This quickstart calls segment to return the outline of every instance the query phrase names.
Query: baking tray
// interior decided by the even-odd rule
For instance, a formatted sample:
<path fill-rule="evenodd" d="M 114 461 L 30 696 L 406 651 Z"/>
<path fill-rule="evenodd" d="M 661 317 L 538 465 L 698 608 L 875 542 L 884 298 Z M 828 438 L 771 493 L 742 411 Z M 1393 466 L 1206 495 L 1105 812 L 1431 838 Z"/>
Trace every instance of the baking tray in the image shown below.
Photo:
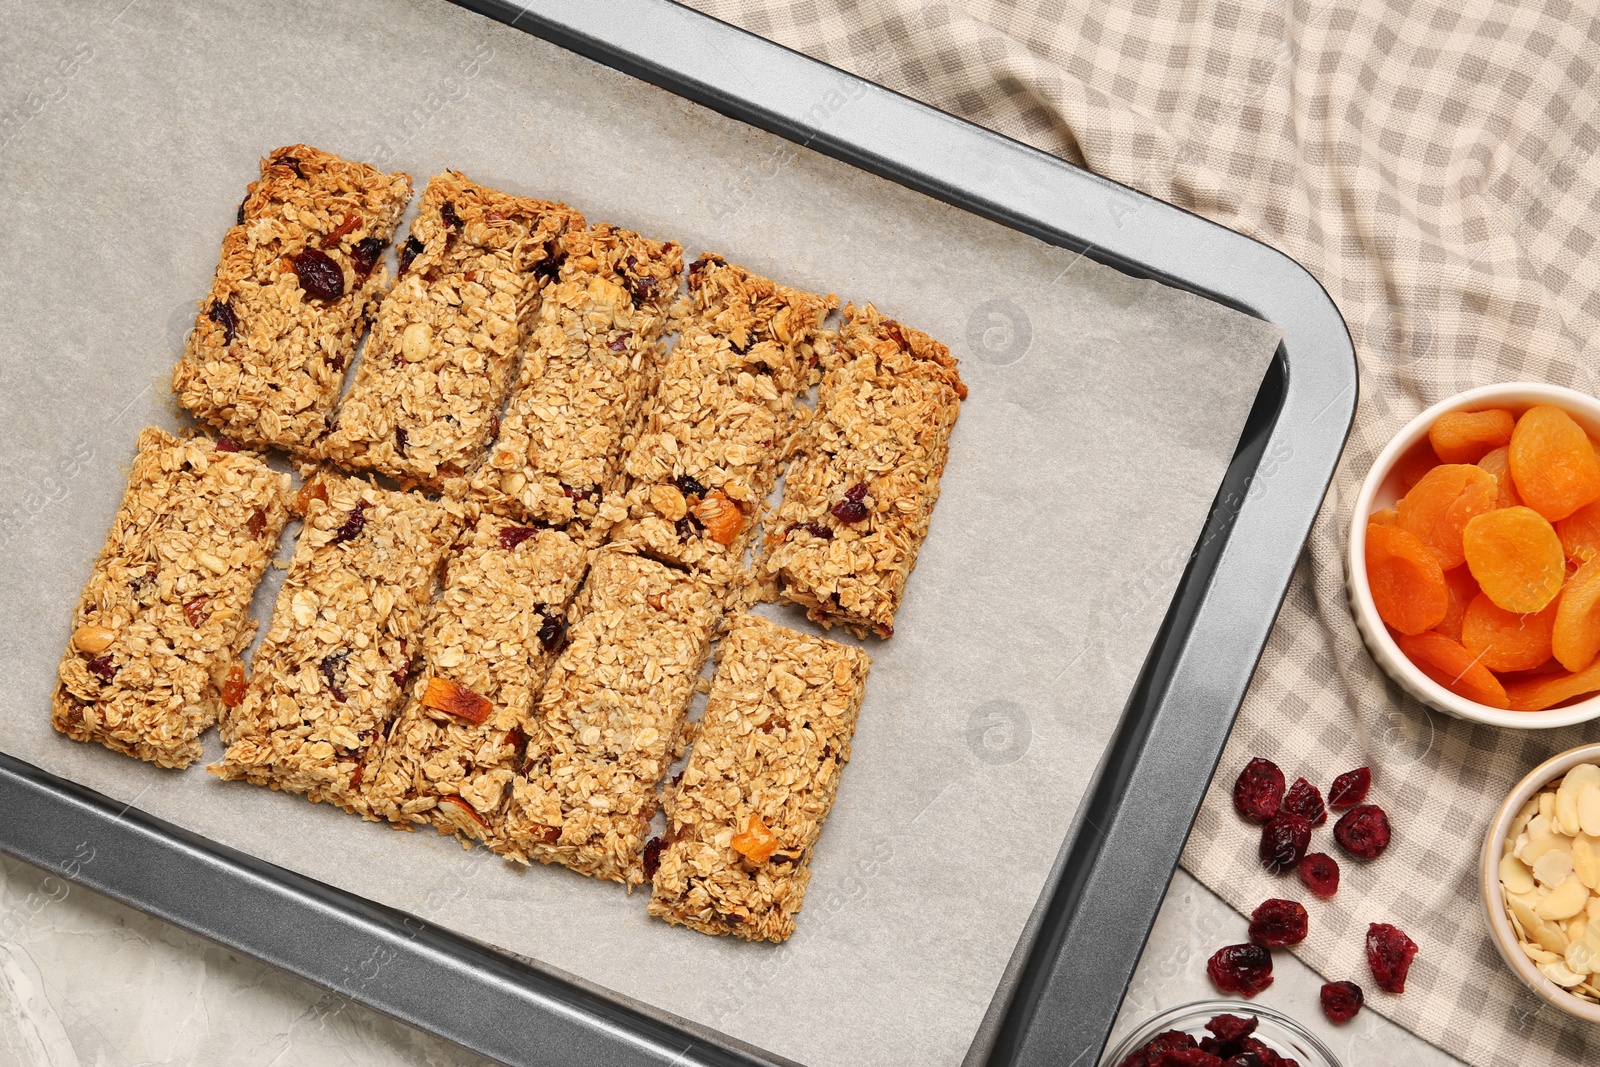
<path fill-rule="evenodd" d="M 1284 338 L 1133 694 L 967 1059 L 971 1064 L 1091 1064 L 1103 1045 L 1347 434 L 1357 398 L 1354 354 L 1339 314 L 1321 287 L 1291 259 L 1238 234 L 666 0 L 538 0 L 522 4 L 466 0 L 461 5 L 763 129 L 1117 269 L 1197 293 L 1274 323 Z M 0 849 L 506 1063 L 665 1064 L 773 1064 L 788 1061 L 210 841 L 0 753 L 0 801 L 11 816 L 0 829 Z M 818 117 L 809 103 L 838 92 L 842 77 L 852 88 L 852 108 Z"/>

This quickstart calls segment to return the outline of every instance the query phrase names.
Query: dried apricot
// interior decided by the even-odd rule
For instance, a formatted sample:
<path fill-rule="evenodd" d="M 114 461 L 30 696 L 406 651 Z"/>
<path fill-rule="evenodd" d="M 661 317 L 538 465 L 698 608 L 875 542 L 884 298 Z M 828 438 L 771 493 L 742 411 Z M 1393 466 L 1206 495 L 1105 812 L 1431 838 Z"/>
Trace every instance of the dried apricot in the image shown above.
<path fill-rule="evenodd" d="M 1396 463 L 1394 468 L 1401 481 L 1402 488 L 1407 491 L 1414 487 L 1428 472 L 1440 463 L 1428 442 L 1424 440 L 1400 458 Z"/>
<path fill-rule="evenodd" d="M 1487 453 L 1477 461 L 1477 465 L 1491 474 L 1496 478 L 1499 490 L 1498 507 L 1520 506 L 1523 502 L 1517 493 L 1509 462 L 1509 446 L 1502 446 Z"/>
<path fill-rule="evenodd" d="M 1583 428 L 1562 409 L 1548 405 L 1530 408 L 1518 421 L 1510 442 L 1509 462 L 1517 490 L 1524 503 L 1552 522 L 1567 517 L 1580 507 L 1600 497 L 1600 459 Z"/>
<path fill-rule="evenodd" d="M 1486 667 L 1493 671 L 1516 671 L 1532 669 L 1547 661 L 1552 653 L 1552 633 L 1557 623 L 1557 601 L 1537 613 L 1521 614 L 1506 611 L 1493 603 L 1487 596 L 1479 594 L 1468 607 L 1462 626 L 1461 644 Z"/>
<path fill-rule="evenodd" d="M 1555 527 L 1565 553 L 1568 559 L 1585 562 L 1600 554 L 1600 499 L 1578 509 L 1568 516 L 1556 522 Z"/>
<path fill-rule="evenodd" d="M 1429 431 L 1428 437 L 1433 450 L 1444 464 L 1476 463 L 1489 451 L 1509 443 L 1516 421 L 1511 412 L 1500 408 L 1474 412 L 1449 412 L 1439 416 Z"/>
<path fill-rule="evenodd" d="M 1535 510 L 1521 506 L 1496 510 L 1472 519 L 1464 530 L 1463 546 L 1469 568 L 1484 594 L 1501 609 L 1522 614 L 1540 611 L 1556 597 L 1565 578 L 1565 559 L 1555 529 Z"/>
<path fill-rule="evenodd" d="M 1437 559 L 1418 538 L 1396 526 L 1374 525 L 1367 527 L 1365 551 L 1365 566 L 1375 605 L 1382 620 L 1402 633 L 1419 633 L 1435 626 L 1443 619 L 1448 608 L 1449 592 Z"/>
<path fill-rule="evenodd" d="M 1371 513 L 1368 520 L 1370 524 L 1387 525 L 1395 525 L 1398 520 L 1398 512 L 1393 508 L 1383 508 Z"/>
<path fill-rule="evenodd" d="M 1505 689 L 1511 710 L 1524 711 L 1538 711 L 1548 709 L 1571 699 L 1600 691 L 1600 663 L 1596 663 L 1579 672 L 1573 673 L 1564 672 L 1539 675 L 1506 683 Z"/>
<path fill-rule="evenodd" d="M 1510 707 L 1507 694 L 1498 679 L 1463 646 L 1435 632 L 1400 636 L 1398 643 L 1403 653 L 1425 674 L 1453 693 L 1486 706 L 1503 709 Z"/>
<path fill-rule="evenodd" d="M 1462 565 L 1444 573 L 1448 594 L 1448 603 L 1444 618 L 1431 628 L 1453 640 L 1461 641 L 1462 629 L 1467 607 L 1481 592 L 1469 569 Z"/>
<path fill-rule="evenodd" d="M 1556 605 L 1552 650 L 1556 658 L 1567 670 L 1577 672 L 1589 666 L 1600 652 L 1600 560 L 1592 560 L 1583 564 L 1566 584 Z"/>
<path fill-rule="evenodd" d="M 1465 559 L 1462 546 L 1463 530 L 1471 519 L 1497 508 L 1498 484 L 1492 474 L 1476 466 L 1465 464 L 1445 464 L 1430 470 L 1397 504 L 1398 526 L 1421 540 L 1437 558 L 1441 567 L 1446 570 L 1459 566 Z"/>

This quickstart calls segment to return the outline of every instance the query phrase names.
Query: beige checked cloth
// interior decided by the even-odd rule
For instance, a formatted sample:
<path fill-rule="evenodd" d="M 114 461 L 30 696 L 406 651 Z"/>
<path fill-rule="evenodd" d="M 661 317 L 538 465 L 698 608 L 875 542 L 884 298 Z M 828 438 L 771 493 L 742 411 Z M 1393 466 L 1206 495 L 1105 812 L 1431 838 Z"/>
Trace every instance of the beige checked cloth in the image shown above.
<path fill-rule="evenodd" d="M 1249 234 L 1294 256 L 1324 284 L 1346 317 L 1359 354 L 1362 388 L 1353 435 L 1184 856 L 1185 867 L 1242 912 L 1275 895 L 1308 899 L 1313 932 L 1298 954 L 1329 979 L 1353 979 L 1367 988 L 1368 1005 L 1471 1064 L 1592 1063 L 1600 1059 L 1600 1031 L 1546 1006 L 1513 979 L 1490 943 L 1475 889 L 1478 849 L 1489 818 L 1514 782 L 1546 756 L 1600 735 L 1596 726 L 1544 732 L 1503 731 L 1430 714 L 1385 679 L 1366 652 L 1349 618 L 1341 558 L 1350 500 L 1377 451 L 1420 408 L 1472 386 L 1511 380 L 1547 381 L 1594 392 L 1600 268 L 1590 254 L 1600 231 L 1600 128 L 1600 27 L 1594 7 L 1549 0 L 956 0 L 691 0 L 695 7 Z M 1394 845 L 1375 863 L 1345 862 L 1341 892 L 1326 904 L 1260 869 L 1256 833 L 1232 812 L 1231 780 L 1257 754 L 1326 788 L 1336 773 L 1370 763 L 1374 794 L 1395 825 Z M 1364 933 L 1371 920 L 1397 923 L 1421 946 L 1405 995 L 1377 991 L 1364 961 Z M 1314 847 L 1340 857 L 1328 826 L 1316 832 Z"/>

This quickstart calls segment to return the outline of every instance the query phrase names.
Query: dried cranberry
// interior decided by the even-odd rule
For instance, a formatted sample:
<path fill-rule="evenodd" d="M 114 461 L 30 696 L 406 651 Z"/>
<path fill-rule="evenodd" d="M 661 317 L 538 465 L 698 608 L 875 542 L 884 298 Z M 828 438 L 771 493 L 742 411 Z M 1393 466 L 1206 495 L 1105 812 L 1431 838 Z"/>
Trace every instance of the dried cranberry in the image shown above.
<path fill-rule="evenodd" d="M 673 480 L 673 484 L 686 496 L 695 496 L 704 497 L 707 491 L 706 487 L 696 479 L 686 474 L 676 476 Z"/>
<path fill-rule="evenodd" d="M 1256 1031 L 1260 1020 L 1254 1016 L 1238 1016 L 1227 1014 L 1219 1014 L 1205 1024 L 1205 1028 L 1221 1042 L 1230 1043 L 1239 1043 Z"/>
<path fill-rule="evenodd" d="M 544 648 L 548 651 L 553 651 L 558 648 L 564 639 L 566 627 L 564 619 L 559 615 L 550 615 L 546 614 L 538 632 L 538 637 Z"/>
<path fill-rule="evenodd" d="M 455 210 L 452 202 L 447 202 L 442 206 L 440 214 L 443 222 L 449 229 L 458 230 L 463 227 L 463 222 L 457 214 Z"/>
<path fill-rule="evenodd" d="M 1247 943 L 1228 946 L 1218 950 L 1207 963 L 1207 974 L 1220 991 L 1252 997 L 1272 984 L 1272 957 L 1268 950 L 1259 945 Z"/>
<path fill-rule="evenodd" d="M 369 236 L 356 243 L 351 252 L 351 266 L 358 279 L 363 282 L 370 275 L 382 253 L 385 243 L 377 237 Z"/>
<path fill-rule="evenodd" d="M 218 452 L 233 453 L 240 451 L 240 445 L 233 439 L 224 435 L 217 437 L 215 447 Z"/>
<path fill-rule="evenodd" d="M 626 343 L 625 339 L 619 337 L 608 342 L 607 347 L 611 351 L 620 353 L 626 351 Z"/>
<path fill-rule="evenodd" d="M 408 435 L 407 430 L 403 427 L 397 427 L 395 432 L 396 440 L 396 448 L 398 452 L 404 453 L 408 442 Z"/>
<path fill-rule="evenodd" d="M 224 347 L 231 346 L 235 338 L 237 329 L 237 318 L 229 302 L 213 302 L 207 313 L 208 319 L 220 327 L 224 333 Z"/>
<path fill-rule="evenodd" d="M 1333 858 L 1323 853 L 1312 853 L 1305 856 L 1298 868 L 1298 872 L 1305 885 L 1317 896 L 1327 900 L 1335 895 L 1338 889 L 1340 878 L 1340 867 Z"/>
<path fill-rule="evenodd" d="M 1201 1048 L 1189 1049 L 1165 1053 L 1157 1062 L 1157 1067 L 1225 1067 L 1224 1061 L 1216 1055 Z"/>
<path fill-rule="evenodd" d="M 662 838 L 654 835 L 646 844 L 643 853 L 643 870 L 646 880 L 652 880 L 659 868 L 660 856 L 665 844 Z"/>
<path fill-rule="evenodd" d="M 340 299 L 345 292 L 343 271 L 333 259 L 319 249 L 307 247 L 292 257 L 291 261 L 302 288 L 311 297 L 330 302 Z"/>
<path fill-rule="evenodd" d="M 328 654 L 320 661 L 319 668 L 326 682 L 331 694 L 337 702 L 343 703 L 347 700 L 343 688 L 347 676 L 346 661 L 349 655 L 349 650 Z"/>
<path fill-rule="evenodd" d="M 543 257 L 540 262 L 533 267 L 532 272 L 535 277 L 540 279 L 542 284 L 553 284 L 558 278 L 560 270 L 566 256 L 555 239 L 551 239 L 545 243 L 543 250 Z"/>
<path fill-rule="evenodd" d="M 358 764 L 352 773 L 349 781 L 348 788 L 351 792 L 359 789 L 364 775 L 364 764 Z"/>
<path fill-rule="evenodd" d="M 627 279 L 627 288 L 632 299 L 633 306 L 637 307 L 642 303 L 648 300 L 653 294 L 657 283 L 655 279 L 644 277 L 632 277 Z"/>
<path fill-rule="evenodd" d="M 1336 810 L 1342 810 L 1360 804 L 1365 798 L 1370 788 L 1371 778 L 1370 770 L 1365 766 L 1344 773 L 1336 777 L 1329 791 L 1328 800 L 1330 806 Z"/>
<path fill-rule="evenodd" d="M 863 502 L 867 492 L 867 486 L 863 483 L 856 483 L 847 490 L 842 501 L 836 504 L 830 509 L 830 513 L 842 522 L 852 524 L 860 522 L 868 516 L 868 510 Z"/>
<path fill-rule="evenodd" d="M 513 549 L 529 539 L 537 535 L 538 529 L 533 527 L 512 525 L 504 527 L 499 531 L 498 540 L 500 547 L 507 550 Z"/>
<path fill-rule="evenodd" d="M 1327 811 L 1320 790 L 1303 777 L 1296 779 L 1286 792 L 1279 809 L 1304 816 L 1314 828 L 1324 825 L 1327 819 Z"/>
<path fill-rule="evenodd" d="M 296 176 L 304 181 L 305 176 L 301 168 L 299 159 L 291 155 L 284 155 L 271 160 L 272 165 L 279 166 L 286 166 L 292 169 Z"/>
<path fill-rule="evenodd" d="M 689 272 L 691 276 L 697 274 L 708 266 L 715 265 L 722 265 L 725 261 L 719 256 L 709 253 L 703 254 L 690 265 Z"/>
<path fill-rule="evenodd" d="M 834 534 L 833 530 L 820 522 L 812 522 L 808 523 L 792 524 L 787 532 L 791 532 L 797 529 L 807 532 L 818 539 L 829 540 L 833 538 Z"/>
<path fill-rule="evenodd" d="M 1278 898 L 1265 900 L 1252 914 L 1249 929 L 1250 940 L 1268 948 L 1288 947 L 1302 942 L 1308 934 L 1308 916 L 1304 907 L 1297 902 Z"/>
<path fill-rule="evenodd" d="M 1285 791 L 1285 778 L 1281 770 L 1271 761 L 1258 757 L 1252 759 L 1241 772 L 1233 787 L 1233 800 L 1236 810 L 1247 819 L 1258 822 L 1265 822 L 1278 814 Z"/>
<path fill-rule="evenodd" d="M 358 503 L 332 539 L 331 544 L 339 544 L 353 540 L 362 533 L 366 521 L 364 515 L 365 501 Z"/>
<path fill-rule="evenodd" d="M 505 743 L 513 749 L 513 757 L 521 756 L 527 743 L 527 735 L 521 726 L 514 726 L 508 732 Z"/>
<path fill-rule="evenodd" d="M 404 275 L 410 267 L 416 257 L 424 251 L 424 244 L 414 236 L 409 236 L 399 254 L 398 267 L 398 275 Z"/>
<path fill-rule="evenodd" d="M 1335 838 L 1343 849 L 1355 857 L 1371 860 L 1380 855 L 1388 847 L 1391 837 L 1390 825 L 1383 810 L 1376 805 L 1364 804 L 1353 808 L 1338 820 L 1334 828 Z"/>
<path fill-rule="evenodd" d="M 1290 870 L 1298 866 L 1308 850 L 1311 836 L 1311 825 L 1304 817 L 1288 812 L 1281 812 L 1264 824 L 1259 849 L 1259 857 L 1269 871 L 1276 874 Z"/>
<path fill-rule="evenodd" d="M 686 515 L 675 522 L 674 528 L 680 541 L 685 541 L 696 535 L 696 528 L 690 517 Z"/>
<path fill-rule="evenodd" d="M 87 670 L 107 683 L 111 682 L 117 672 L 117 668 L 113 664 L 112 655 L 108 652 L 90 660 L 87 665 Z"/>
<path fill-rule="evenodd" d="M 1296 1061 L 1281 1057 L 1272 1049 L 1253 1037 L 1249 1037 L 1243 1043 L 1243 1050 L 1223 1067 L 1300 1067 Z"/>
<path fill-rule="evenodd" d="M 244 225 L 246 217 L 245 208 L 248 201 L 248 196 L 241 201 L 236 214 L 236 225 Z"/>
<path fill-rule="evenodd" d="M 1167 1030 L 1157 1035 L 1122 1061 L 1119 1067 L 1156 1067 L 1166 1055 L 1197 1047 L 1194 1038 L 1186 1033 L 1174 1030 Z"/>
<path fill-rule="evenodd" d="M 1320 999 L 1323 1012 L 1330 1021 L 1336 1023 L 1347 1022 L 1359 1012 L 1364 1002 L 1364 995 L 1360 986 L 1350 981 L 1340 981 L 1325 983 L 1321 988 Z"/>
<path fill-rule="evenodd" d="M 591 500 L 597 503 L 602 499 L 603 495 L 602 487 L 598 485 L 593 485 L 584 490 L 561 483 L 563 494 L 569 498 L 578 501 Z"/>
<path fill-rule="evenodd" d="M 1374 923 L 1369 925 L 1366 941 L 1366 949 L 1369 965 L 1379 987 L 1389 993 L 1399 994 L 1404 992 L 1406 976 L 1419 947 L 1400 929 L 1390 924 Z"/>

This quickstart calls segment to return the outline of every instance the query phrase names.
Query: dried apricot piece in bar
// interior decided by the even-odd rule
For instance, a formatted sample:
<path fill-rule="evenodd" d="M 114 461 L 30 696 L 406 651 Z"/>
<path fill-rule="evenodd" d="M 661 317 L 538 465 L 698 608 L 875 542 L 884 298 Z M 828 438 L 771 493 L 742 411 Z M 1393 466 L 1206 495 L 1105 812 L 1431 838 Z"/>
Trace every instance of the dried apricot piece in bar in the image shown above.
<path fill-rule="evenodd" d="M 1436 455 L 1446 464 L 1464 464 L 1476 463 L 1488 452 L 1509 443 L 1516 421 L 1511 412 L 1500 408 L 1474 412 L 1459 411 L 1444 413 L 1435 421 L 1428 434 L 1430 443 Z"/>
<path fill-rule="evenodd" d="M 1577 672 L 1589 667 L 1600 652 L 1600 560 L 1589 560 L 1567 582 L 1557 605 L 1553 635 L 1553 654 L 1566 670 Z"/>
<path fill-rule="evenodd" d="M 1453 640 L 1460 641 L 1462 637 L 1462 628 L 1468 606 L 1481 592 L 1469 569 L 1465 565 L 1443 573 L 1449 595 L 1445 617 L 1431 628 Z"/>
<path fill-rule="evenodd" d="M 1562 409 L 1548 405 L 1530 408 L 1518 421 L 1511 439 L 1509 461 L 1518 492 L 1524 503 L 1552 522 L 1565 518 L 1584 505 L 1600 497 L 1600 458 L 1584 429 Z"/>
<path fill-rule="evenodd" d="M 1546 662 L 1552 654 L 1552 632 L 1556 625 L 1558 602 L 1554 602 L 1541 611 L 1533 614 L 1517 614 L 1498 607 L 1486 596 L 1480 594 L 1470 604 L 1463 619 L 1461 644 L 1486 667 L 1494 671 L 1516 671 L 1532 669 Z"/>
<path fill-rule="evenodd" d="M 1523 502 L 1517 492 L 1514 479 L 1510 471 L 1509 458 L 1509 446 L 1502 446 L 1487 453 L 1477 461 L 1477 465 L 1491 474 L 1496 478 L 1499 489 L 1497 504 L 1500 507 L 1520 506 Z"/>
<path fill-rule="evenodd" d="M 1490 473 L 1476 466 L 1467 464 L 1445 464 L 1430 470 L 1398 503 L 1398 526 L 1420 539 L 1438 559 L 1441 568 L 1448 570 L 1460 565 L 1465 559 L 1462 546 L 1462 532 L 1470 520 L 1497 507 L 1498 483 Z"/>
<path fill-rule="evenodd" d="M 1571 515 L 1556 522 L 1555 527 L 1565 553 L 1569 559 L 1584 563 L 1600 554 L 1600 499 L 1575 510 Z"/>
<path fill-rule="evenodd" d="M 1468 566 L 1486 596 L 1498 606 L 1508 611 L 1524 614 L 1540 611 L 1559 593 L 1565 577 L 1565 559 L 1555 529 L 1538 513 L 1527 506 L 1496 510 L 1473 518 L 1465 527 L 1463 544 Z"/>
<path fill-rule="evenodd" d="M 1398 643 L 1403 653 L 1426 675 L 1455 694 L 1490 707 L 1505 709 L 1511 707 L 1506 691 L 1497 678 L 1462 645 L 1432 631 L 1424 633 L 1401 636 Z"/>
<path fill-rule="evenodd" d="M 1449 591 L 1436 558 L 1419 539 L 1396 526 L 1369 524 L 1366 535 L 1365 563 L 1369 585 L 1379 614 L 1385 623 L 1404 634 L 1419 633 L 1439 624 L 1448 609 Z"/>
<path fill-rule="evenodd" d="M 1579 672 L 1541 675 L 1508 683 L 1505 688 L 1511 710 L 1538 711 L 1548 709 L 1571 699 L 1600 691 L 1600 663 L 1596 663 Z"/>

